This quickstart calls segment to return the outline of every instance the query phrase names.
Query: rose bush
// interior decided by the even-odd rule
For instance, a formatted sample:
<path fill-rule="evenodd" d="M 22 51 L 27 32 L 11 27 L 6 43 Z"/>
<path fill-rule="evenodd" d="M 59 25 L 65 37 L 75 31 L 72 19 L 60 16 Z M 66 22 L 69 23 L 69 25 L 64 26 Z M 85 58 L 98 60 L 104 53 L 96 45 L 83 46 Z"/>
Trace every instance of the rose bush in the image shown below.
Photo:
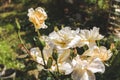
<path fill-rule="evenodd" d="M 111 50 L 106 48 L 105 46 L 101 46 L 96 44 L 96 41 L 98 41 L 104 38 L 104 36 L 99 33 L 99 28 L 95 27 L 92 27 L 94 28 L 89 30 L 77 28 L 76 30 L 71 29 L 69 26 L 63 27 L 59 30 L 58 29 L 53 31 L 54 32 L 49 33 L 49 35 L 41 35 L 39 29 L 46 28 L 47 28 L 47 25 L 45 25 L 45 20 L 47 19 L 47 15 L 45 11 L 42 7 L 39 7 L 34 10 L 33 8 L 28 9 L 28 15 L 30 22 L 32 22 L 34 24 L 35 28 L 35 30 L 37 33 L 38 34 L 34 39 L 36 46 L 37 47 L 34 47 L 29 50 L 28 51 L 29 56 L 31 57 L 33 61 L 37 62 L 38 65 L 39 63 L 39 71 L 45 70 L 51 73 L 54 79 L 57 80 L 61 80 L 60 75 L 60 74 L 65 75 L 70 75 L 72 79 L 73 80 L 96 80 L 94 72 L 95 73 L 104 73 L 105 71 L 105 67 L 106 61 L 107 61 L 111 58 L 112 54 Z M 88 48 L 84 50 L 82 54 L 80 54 L 82 51 L 80 53 L 78 49 L 85 47 L 86 45 Z"/>

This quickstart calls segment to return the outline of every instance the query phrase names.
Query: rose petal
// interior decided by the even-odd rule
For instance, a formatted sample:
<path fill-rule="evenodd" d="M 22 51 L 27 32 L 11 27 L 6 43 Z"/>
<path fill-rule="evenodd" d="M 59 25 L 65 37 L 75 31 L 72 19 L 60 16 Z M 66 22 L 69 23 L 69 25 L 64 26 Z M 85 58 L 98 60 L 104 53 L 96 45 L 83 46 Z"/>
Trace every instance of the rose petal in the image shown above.
<path fill-rule="evenodd" d="M 72 75 L 71 75 L 73 80 L 95 80 L 95 75 L 90 71 L 86 70 L 82 69 L 84 70 L 80 69 L 77 69 L 73 71 Z"/>
<path fill-rule="evenodd" d="M 98 58 L 97 58 L 93 60 L 90 64 L 87 69 L 93 72 L 94 73 L 99 72 L 104 73 L 105 69 L 105 67 L 101 60 Z"/>

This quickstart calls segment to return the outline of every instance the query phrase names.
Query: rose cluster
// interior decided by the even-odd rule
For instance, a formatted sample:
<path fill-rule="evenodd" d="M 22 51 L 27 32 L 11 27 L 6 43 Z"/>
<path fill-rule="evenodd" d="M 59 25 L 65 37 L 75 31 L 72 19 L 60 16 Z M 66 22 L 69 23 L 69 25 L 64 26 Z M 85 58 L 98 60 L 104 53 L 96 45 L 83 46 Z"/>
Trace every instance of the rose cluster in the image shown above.
<path fill-rule="evenodd" d="M 34 61 L 35 61 L 41 65 L 42 67 L 42 69 L 48 70 L 52 72 L 58 72 L 62 74 L 67 75 L 71 74 L 71 78 L 74 80 L 95 80 L 95 74 L 93 73 L 99 73 L 97 72 L 104 73 L 105 69 L 105 62 L 109 60 L 111 58 L 112 54 L 112 52 L 104 46 L 97 45 L 95 42 L 104 38 L 104 36 L 99 33 L 99 28 L 95 27 L 92 27 L 94 28 L 89 30 L 85 29 L 79 29 L 73 30 L 69 27 L 64 27 L 60 30 L 55 31 L 51 32 L 48 36 L 43 36 L 41 35 L 37 38 L 40 42 L 42 46 L 42 48 L 41 48 L 38 46 L 30 49 L 30 54 Z M 40 7 L 39 7 L 34 10 L 33 8 L 29 9 L 28 12 L 29 19 L 34 25 L 36 30 L 39 31 L 38 29 L 44 28 L 48 28 L 47 27 L 45 24 L 45 20 L 47 19 L 47 15 L 44 9 Z M 87 46 L 87 49 L 84 49 L 84 51 L 81 55 L 80 49 L 79 51 L 77 50 L 84 47 Z"/>

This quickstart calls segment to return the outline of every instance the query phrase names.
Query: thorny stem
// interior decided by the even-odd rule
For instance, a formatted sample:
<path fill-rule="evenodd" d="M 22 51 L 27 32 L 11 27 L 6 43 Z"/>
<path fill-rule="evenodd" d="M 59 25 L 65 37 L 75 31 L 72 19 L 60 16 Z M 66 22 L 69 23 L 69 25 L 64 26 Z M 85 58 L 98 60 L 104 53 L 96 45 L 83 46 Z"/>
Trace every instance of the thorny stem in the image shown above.
<path fill-rule="evenodd" d="M 31 57 L 31 55 L 29 51 L 25 45 L 20 35 L 20 30 L 18 30 L 18 37 L 24 48 Z"/>
<path fill-rule="evenodd" d="M 33 58 L 31 54 L 30 53 L 30 52 L 25 45 L 20 35 L 20 30 L 18 30 L 18 37 L 20 41 L 22 44 L 22 46 L 32 58 Z M 39 63 L 42 67 L 43 65 Z"/>
<path fill-rule="evenodd" d="M 18 19 L 16 17 L 15 21 L 17 26 L 18 32 L 17 30 L 18 37 L 21 43 L 22 43 L 22 47 L 24 47 L 24 48 L 29 55 L 31 56 L 29 51 L 25 45 L 20 35 L 20 31 L 21 25 L 19 23 Z"/>

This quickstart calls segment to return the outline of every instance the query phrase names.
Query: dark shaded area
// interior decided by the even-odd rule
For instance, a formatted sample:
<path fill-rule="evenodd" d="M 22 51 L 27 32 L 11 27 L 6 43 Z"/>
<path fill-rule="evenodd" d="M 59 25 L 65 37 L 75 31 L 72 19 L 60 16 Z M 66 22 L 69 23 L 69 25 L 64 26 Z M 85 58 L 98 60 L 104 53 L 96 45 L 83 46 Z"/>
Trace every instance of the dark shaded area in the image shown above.
<path fill-rule="evenodd" d="M 97 5 L 95 4 L 98 2 L 93 2 L 85 0 L 52 0 L 48 1 L 42 0 L 33 0 L 35 1 L 29 0 L 27 1 L 23 0 L 11 1 L 7 0 L 9 1 L 1 1 L 1 5 L 2 5 L 0 9 L 2 19 L 0 21 L 1 25 L 5 25 L 7 23 L 11 23 L 15 25 L 15 18 L 18 18 L 20 22 L 22 27 L 21 30 L 23 30 L 27 31 L 31 29 L 34 30 L 32 29 L 33 25 L 28 21 L 27 12 L 28 9 L 32 7 L 33 8 L 40 7 L 38 6 L 44 7 L 48 15 L 48 19 L 47 19 L 46 23 L 50 28 L 51 29 L 43 30 L 42 31 L 47 34 L 53 30 L 54 28 L 54 26 L 56 26 L 60 27 L 61 25 L 70 26 L 74 29 L 79 27 L 82 28 L 87 28 L 89 29 L 93 27 L 93 26 L 100 27 L 101 33 L 105 35 L 107 35 L 106 31 L 109 31 L 107 30 L 108 26 L 108 18 L 109 14 L 108 12 L 108 8 L 106 9 L 101 8 Z M 107 4 L 106 5 L 107 7 Z"/>

